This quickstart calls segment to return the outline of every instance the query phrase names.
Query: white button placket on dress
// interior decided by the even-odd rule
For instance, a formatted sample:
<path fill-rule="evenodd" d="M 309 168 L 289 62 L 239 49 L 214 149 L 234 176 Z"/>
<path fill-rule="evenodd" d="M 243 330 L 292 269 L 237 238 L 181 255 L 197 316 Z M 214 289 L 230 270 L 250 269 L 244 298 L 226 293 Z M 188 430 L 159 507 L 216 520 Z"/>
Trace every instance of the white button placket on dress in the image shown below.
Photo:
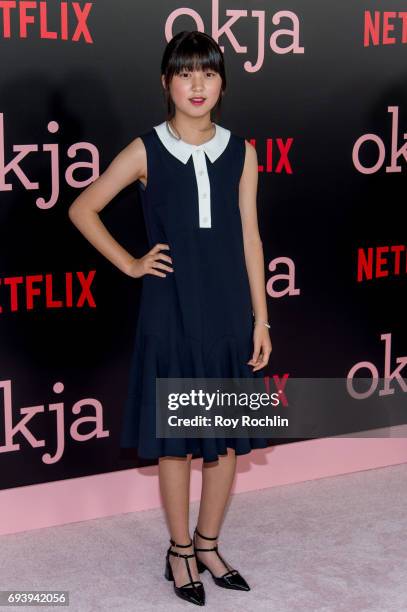
<path fill-rule="evenodd" d="M 183 163 L 187 164 L 192 154 L 197 187 L 199 207 L 199 228 L 211 228 L 211 194 L 209 177 L 207 167 L 206 154 L 212 164 L 216 161 L 226 148 L 230 140 L 231 131 L 215 123 L 216 130 L 214 138 L 200 145 L 193 145 L 175 137 L 170 130 L 167 120 L 153 127 L 165 148 L 179 160 Z"/>
<path fill-rule="evenodd" d="M 195 148 L 192 154 L 195 173 L 198 191 L 199 213 L 199 227 L 204 228 L 211 228 L 211 208 L 210 185 L 209 177 L 207 169 L 206 158 L 204 150 L 199 148 Z"/>

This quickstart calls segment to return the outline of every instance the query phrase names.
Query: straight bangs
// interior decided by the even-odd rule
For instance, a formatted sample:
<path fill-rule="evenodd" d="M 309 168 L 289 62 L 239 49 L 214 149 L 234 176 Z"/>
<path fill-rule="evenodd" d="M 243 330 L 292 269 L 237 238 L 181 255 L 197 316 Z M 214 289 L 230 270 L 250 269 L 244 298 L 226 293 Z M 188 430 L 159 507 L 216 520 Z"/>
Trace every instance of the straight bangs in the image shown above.
<path fill-rule="evenodd" d="M 165 75 L 166 82 L 169 83 L 174 75 L 177 75 L 184 71 L 190 72 L 194 70 L 200 70 L 205 71 L 210 70 L 219 73 L 225 86 L 226 80 L 223 55 L 219 47 L 213 38 L 202 32 L 189 32 L 183 31 L 173 38 L 168 45 L 162 61 L 161 73 Z"/>
<path fill-rule="evenodd" d="M 197 44 L 184 44 L 182 49 L 178 49 L 177 54 L 174 54 L 168 65 L 168 77 L 170 78 L 175 74 L 179 74 L 184 71 L 191 72 L 195 70 L 207 71 L 211 70 L 220 74 L 222 73 L 222 61 L 218 54 L 214 50 L 203 45 L 199 45 L 202 48 L 197 48 Z"/>

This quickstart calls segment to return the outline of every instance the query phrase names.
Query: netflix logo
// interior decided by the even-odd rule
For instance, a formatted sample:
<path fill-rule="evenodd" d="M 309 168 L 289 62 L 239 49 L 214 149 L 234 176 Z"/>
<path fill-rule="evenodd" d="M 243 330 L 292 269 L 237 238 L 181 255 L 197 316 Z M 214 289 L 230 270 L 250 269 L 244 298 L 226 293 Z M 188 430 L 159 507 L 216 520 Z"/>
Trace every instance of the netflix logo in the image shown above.
<path fill-rule="evenodd" d="M 398 12 L 394 11 L 365 11 L 364 16 L 364 47 L 384 45 L 394 45 L 398 43 L 407 43 L 407 11 Z"/>
<path fill-rule="evenodd" d="M 267 138 L 265 144 L 264 163 L 257 164 L 259 173 L 293 174 L 292 166 L 288 155 L 293 143 L 294 138 L 290 137 L 285 139 L 281 138 Z M 248 141 L 255 147 L 257 147 L 255 138 Z"/>
<path fill-rule="evenodd" d="M 82 272 L 66 272 L 62 277 L 56 278 L 54 274 L 34 274 L 22 276 L 11 276 L 0 278 L 0 314 L 33 310 L 96 307 L 96 303 L 91 292 L 91 285 L 97 270 L 91 270 L 86 274 Z"/>
<path fill-rule="evenodd" d="M 364 248 L 359 248 L 357 252 L 357 281 L 361 282 L 365 280 L 371 280 L 386 277 L 393 277 L 407 274 L 407 268 L 406 245 L 387 245 L 385 246 L 380 246 Z"/>
<path fill-rule="evenodd" d="M 61 2 L 0 0 L 1 35 L 5 39 L 16 38 L 25 39 L 29 37 L 52 40 L 68 40 L 74 42 L 83 41 L 89 44 L 93 42 L 87 22 L 93 3 L 89 2 L 82 3 L 76 2 Z"/>

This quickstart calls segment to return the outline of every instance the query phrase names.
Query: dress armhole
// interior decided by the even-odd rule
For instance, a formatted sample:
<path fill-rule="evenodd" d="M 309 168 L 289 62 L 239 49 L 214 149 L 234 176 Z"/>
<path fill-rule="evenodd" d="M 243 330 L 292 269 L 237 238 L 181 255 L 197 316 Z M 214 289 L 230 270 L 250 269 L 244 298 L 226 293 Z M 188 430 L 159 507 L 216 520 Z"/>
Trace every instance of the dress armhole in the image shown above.
<path fill-rule="evenodd" d="M 240 180 L 242 176 L 246 157 L 246 139 L 243 137 L 238 137 L 241 142 L 241 156 L 239 174 L 239 183 L 240 185 Z"/>
<path fill-rule="evenodd" d="M 139 184 L 140 189 L 143 193 L 147 191 L 148 190 L 149 176 L 149 169 L 150 165 L 148 162 L 148 148 L 144 134 L 142 134 L 138 136 L 142 141 L 143 142 L 146 154 L 146 160 L 147 180 L 147 185 L 145 186 L 141 180 L 141 178 L 137 179 L 137 183 Z"/>

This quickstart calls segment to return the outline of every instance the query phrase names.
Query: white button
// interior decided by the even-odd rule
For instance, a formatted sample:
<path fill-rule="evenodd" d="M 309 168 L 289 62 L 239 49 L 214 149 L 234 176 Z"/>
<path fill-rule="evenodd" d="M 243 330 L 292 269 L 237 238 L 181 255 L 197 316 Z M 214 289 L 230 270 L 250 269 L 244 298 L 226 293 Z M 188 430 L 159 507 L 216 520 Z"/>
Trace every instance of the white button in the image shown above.
<path fill-rule="evenodd" d="M 203 228 L 211 228 L 211 188 L 207 168 L 206 159 L 205 155 L 198 155 L 205 150 L 201 148 L 196 148 L 193 152 L 194 167 L 196 176 L 197 184 L 199 216 L 199 226 Z"/>

